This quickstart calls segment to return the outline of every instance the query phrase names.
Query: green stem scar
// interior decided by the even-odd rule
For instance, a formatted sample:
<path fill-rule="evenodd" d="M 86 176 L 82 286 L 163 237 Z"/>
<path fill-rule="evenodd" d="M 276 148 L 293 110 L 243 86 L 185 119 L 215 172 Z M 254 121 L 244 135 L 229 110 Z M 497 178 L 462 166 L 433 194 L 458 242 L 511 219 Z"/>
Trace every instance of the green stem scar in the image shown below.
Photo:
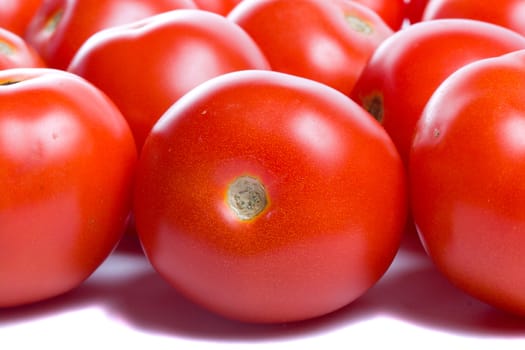
<path fill-rule="evenodd" d="M 382 123 L 384 119 L 384 107 L 383 98 L 381 94 L 377 93 L 373 93 L 362 99 L 362 104 L 365 109 L 380 123 Z"/>
<path fill-rule="evenodd" d="M 9 80 L 5 81 L 0 81 L 0 86 L 7 86 L 16 84 L 20 82 L 21 81 L 12 80 Z"/>
<path fill-rule="evenodd" d="M 345 18 L 351 29 L 352 29 L 357 32 L 367 35 L 371 35 L 373 32 L 373 27 L 368 23 L 361 18 L 357 16 L 351 15 L 346 15 Z"/>
<path fill-rule="evenodd" d="M 245 221 L 253 219 L 263 212 L 266 207 L 268 202 L 267 193 L 262 183 L 256 178 L 248 176 L 240 176 L 233 181 L 228 188 L 227 201 L 229 207 L 240 220 Z"/>
<path fill-rule="evenodd" d="M 54 32 L 56 29 L 63 16 L 63 10 L 57 10 L 48 18 L 44 25 L 44 31 L 49 32 Z"/>
<path fill-rule="evenodd" d="M 0 55 L 2 55 L 9 56 L 14 54 L 15 50 L 13 46 L 8 43 L 4 41 L 0 41 Z"/>

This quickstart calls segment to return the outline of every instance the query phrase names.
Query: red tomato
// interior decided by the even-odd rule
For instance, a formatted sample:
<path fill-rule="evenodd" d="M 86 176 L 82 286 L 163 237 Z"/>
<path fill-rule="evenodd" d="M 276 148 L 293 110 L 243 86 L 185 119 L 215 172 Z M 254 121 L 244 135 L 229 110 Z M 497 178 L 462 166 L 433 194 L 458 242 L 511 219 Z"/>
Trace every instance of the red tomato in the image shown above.
<path fill-rule="evenodd" d="M 30 24 L 26 34 L 26 40 L 34 46 L 50 67 L 66 69 L 72 58 L 81 45 L 93 34 L 103 29 L 131 22 L 174 9 L 196 7 L 192 0 L 46 0 L 40 8 Z"/>
<path fill-rule="evenodd" d="M 198 10 L 176 10 L 125 26 L 100 32 L 89 39 L 74 58 L 68 70 L 86 78 L 107 93 L 118 106 L 128 121 L 133 132 L 139 149 L 152 126 L 165 111 L 180 97 L 191 89 L 209 78 L 231 71 L 249 69 L 269 69 L 269 65 L 261 51 L 249 36 L 240 27 L 217 14 Z"/>
<path fill-rule="evenodd" d="M 525 315 L 525 276 L 522 271 L 525 264 L 525 187 L 522 182 L 525 171 L 525 103 L 525 51 L 518 51 L 501 57 L 483 60 L 466 66 L 452 75 L 438 88 L 428 104 L 417 126 L 410 159 L 410 171 L 412 200 L 415 220 L 424 245 L 430 256 L 439 268 L 452 282 L 472 295 L 490 304 L 518 314 Z"/>
<path fill-rule="evenodd" d="M 406 5 L 405 13 L 409 23 L 413 24 L 421 21 L 424 12 L 426 7 L 429 0 L 407 0 Z M 480 2 L 475 3 L 479 5 Z"/>
<path fill-rule="evenodd" d="M 2 28 L 0 28 L 0 70 L 12 68 L 41 68 L 45 67 L 45 64 L 37 52 L 32 47 L 27 44 L 23 38 L 12 32 Z"/>
<path fill-rule="evenodd" d="M 30 22 L 37 11 L 43 0 L 2 0 L 0 3 L 0 27 L 8 30 L 20 36 L 23 36 Z"/>
<path fill-rule="evenodd" d="M 405 17 L 405 0 L 353 0 L 366 6 L 370 8 L 376 12 L 393 30 L 397 30 L 401 28 L 403 24 Z"/>
<path fill-rule="evenodd" d="M 227 15 L 238 3 L 243 0 L 194 0 L 194 4 L 195 3 L 199 9 L 205 10 L 217 13 L 223 15 Z"/>
<path fill-rule="evenodd" d="M 34 302 L 64 293 L 79 285 L 98 267 L 114 248 L 124 231 L 131 208 L 132 182 L 137 155 L 130 130 L 122 115 L 106 96 L 82 79 L 66 72 L 37 68 L 0 70 L 0 184 L 3 189 L 0 198 L 0 307 L 13 306 Z"/>
<path fill-rule="evenodd" d="M 470 0 L 430 0 L 424 13 L 423 20 L 429 20 L 441 18 L 466 18 L 479 20 L 500 25 L 516 31 L 525 36 L 525 22 L 524 18 L 525 10 L 525 2 L 522 0 L 499 0 L 496 5 L 488 1 L 481 1 L 473 2 Z"/>
<path fill-rule="evenodd" d="M 243 27 L 254 39 L 267 57 L 273 70 L 305 77 L 324 83 L 345 93 L 349 93 L 371 54 L 382 41 L 393 33 L 378 15 L 369 8 L 349 0 L 309 0 L 305 1 L 271 0 L 264 1 L 252 0 L 244 0 L 229 13 L 228 18 Z"/>
<path fill-rule="evenodd" d="M 404 168 L 397 152 L 387 134 L 373 118 L 342 93 L 314 81 L 273 71 L 244 71 L 227 74 L 204 83 L 180 99 L 157 123 L 146 141 L 140 159 L 136 184 L 134 209 L 139 237 L 150 262 L 164 278 L 192 300 L 226 317 L 252 322 L 284 322 L 309 318 L 333 311 L 356 299 L 375 283 L 389 266 L 398 248 L 405 222 L 406 196 Z"/>
<path fill-rule="evenodd" d="M 445 19 L 417 23 L 397 32 L 382 43 L 374 53 L 359 79 L 351 96 L 381 122 L 394 141 L 406 163 L 415 125 L 428 99 L 440 83 L 450 74 L 462 66 L 473 61 L 514 51 L 525 47 L 525 37 L 505 28 L 484 22 L 464 19 Z"/>

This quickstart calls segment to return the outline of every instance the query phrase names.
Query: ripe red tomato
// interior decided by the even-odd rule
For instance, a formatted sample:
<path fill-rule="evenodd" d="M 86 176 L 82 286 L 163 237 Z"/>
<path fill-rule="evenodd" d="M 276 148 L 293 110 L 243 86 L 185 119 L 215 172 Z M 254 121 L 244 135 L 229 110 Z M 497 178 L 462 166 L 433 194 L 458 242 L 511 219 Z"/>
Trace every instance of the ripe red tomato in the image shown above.
<path fill-rule="evenodd" d="M 40 8 L 29 25 L 25 38 L 40 54 L 50 67 L 62 69 L 66 69 L 72 58 L 81 45 L 93 34 L 103 29 L 131 22 L 174 9 L 196 7 L 192 0 L 46 0 Z"/>
<path fill-rule="evenodd" d="M 106 96 L 82 79 L 66 72 L 37 68 L 0 70 L 0 184 L 3 189 L 0 201 L 0 307 L 13 306 L 34 302 L 64 293 L 79 285 L 98 267 L 114 248 L 124 231 L 131 208 L 132 182 L 137 156 L 131 133 L 122 115 Z"/>
<path fill-rule="evenodd" d="M 439 268 L 453 283 L 479 299 L 508 311 L 525 315 L 525 276 L 522 269 L 525 264 L 525 187 L 522 182 L 525 171 L 525 103 L 525 51 L 521 50 L 501 57 L 483 60 L 466 66 L 449 77 L 436 91 L 430 100 L 417 126 L 410 159 L 410 170 L 412 201 L 415 221 L 427 252 Z"/>
<path fill-rule="evenodd" d="M 318 316 L 342 307 L 357 298 L 375 283 L 389 266 L 398 248 L 405 222 L 406 194 L 404 168 L 395 147 L 382 127 L 367 113 L 341 93 L 315 81 L 277 72 L 260 70 L 229 73 L 204 83 L 180 99 L 155 125 L 143 148 L 137 174 L 134 209 L 138 234 L 148 258 L 162 276 L 192 300 L 226 317 L 253 322 L 285 322 Z"/>
<path fill-rule="evenodd" d="M 525 21 L 523 15 L 525 12 L 525 2 L 522 0 L 499 0 L 496 5 L 488 1 L 473 2 L 469 0 L 430 0 L 423 15 L 423 20 L 429 20 L 441 18 L 466 18 L 479 20 L 500 25 L 516 31 L 525 36 Z"/>
<path fill-rule="evenodd" d="M 0 27 L 8 30 L 20 36 L 23 36 L 30 22 L 37 11 L 43 0 L 2 0 L 0 3 Z"/>
<path fill-rule="evenodd" d="M 70 71 L 86 78 L 108 94 L 121 110 L 131 126 L 139 150 L 152 126 L 158 119 L 177 99 L 196 86 L 209 78 L 231 71 L 249 69 L 269 69 L 268 62 L 257 45 L 240 27 L 220 15 L 200 10 L 177 10 L 149 18 L 129 25 L 100 32 L 90 38 L 80 50 L 69 67 Z"/>
<path fill-rule="evenodd" d="M 0 70 L 12 68 L 44 68 L 45 64 L 37 52 L 25 42 L 25 40 L 16 34 L 6 29 L 0 28 Z"/>
<path fill-rule="evenodd" d="M 238 24 L 250 34 L 265 54 L 273 70 L 309 78 L 324 83 L 345 93 L 349 93 L 371 54 L 382 41 L 394 33 L 375 12 L 365 6 L 349 0 L 308 0 L 304 1 L 272 0 L 263 1 L 253 0 L 244 0 L 229 13 L 228 18 Z"/>
<path fill-rule="evenodd" d="M 405 0 L 353 0 L 366 6 L 370 8 L 376 12 L 393 30 L 397 30 L 401 28 L 403 24 L 405 17 Z"/>
<path fill-rule="evenodd" d="M 402 157 L 406 163 L 415 125 L 428 99 L 440 83 L 454 71 L 466 64 L 479 59 L 496 56 L 516 50 L 525 48 L 525 37 L 505 28 L 484 22 L 464 19 L 444 19 L 417 23 L 397 32 L 382 43 L 372 56 L 350 95 L 381 122 L 395 143 Z"/>
<path fill-rule="evenodd" d="M 224 16 L 228 14 L 238 3 L 243 0 L 193 0 L 199 9 L 210 11 Z"/>

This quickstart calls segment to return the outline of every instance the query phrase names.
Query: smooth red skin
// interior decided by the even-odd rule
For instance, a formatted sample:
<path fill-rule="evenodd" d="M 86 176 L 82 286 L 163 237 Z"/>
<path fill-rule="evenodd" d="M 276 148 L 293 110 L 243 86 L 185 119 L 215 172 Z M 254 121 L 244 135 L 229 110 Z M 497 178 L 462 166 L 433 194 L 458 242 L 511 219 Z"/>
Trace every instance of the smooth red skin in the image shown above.
<path fill-rule="evenodd" d="M 201 83 L 213 77 L 232 71 L 248 69 L 270 69 L 268 63 L 262 52 L 248 35 L 239 27 L 218 14 L 199 10 L 178 10 L 113 30 L 102 32 L 92 37 L 80 50 L 69 67 L 70 71 L 86 78 L 104 91 L 118 106 L 130 124 L 139 150 L 151 128 L 164 112 L 180 97 Z"/>
<path fill-rule="evenodd" d="M 243 0 L 193 0 L 199 9 L 210 11 L 221 15 L 226 16 L 236 5 Z"/>
<path fill-rule="evenodd" d="M 407 19 L 408 19 L 409 23 L 413 24 L 421 21 L 426 7 L 429 1 L 430 0 L 409 0 L 406 4 L 405 14 Z M 473 4 L 472 1 L 471 4 Z"/>
<path fill-rule="evenodd" d="M 486 1 L 473 2 L 468 0 L 430 0 L 423 15 L 423 20 L 430 20 L 442 18 L 466 18 L 484 21 L 502 26 L 513 30 L 525 36 L 525 21 L 523 15 L 525 12 L 525 2 L 521 0 L 502 0 L 497 2 L 497 6 L 493 3 Z"/>
<path fill-rule="evenodd" d="M 0 70 L 14 68 L 44 68 L 46 65 L 35 49 L 28 45 L 23 38 L 12 32 L 2 28 L 0 28 Z"/>
<path fill-rule="evenodd" d="M 318 81 L 337 89 L 344 93 L 349 93 L 371 54 L 381 42 L 393 33 L 393 32 L 375 12 L 364 6 L 349 0 L 310 0 L 304 1 L 270 0 L 265 1 L 251 0 L 244 0 L 230 12 L 227 18 L 238 24 L 249 33 L 265 54 L 273 70 L 296 75 Z M 354 15 L 366 21 L 373 27 L 374 31 L 370 36 L 352 29 L 346 20 L 344 15 Z"/>
<path fill-rule="evenodd" d="M 454 283 L 472 295 L 486 302 L 514 313 L 525 315 L 525 276 L 522 271 L 525 264 L 525 191 L 523 184 L 523 175 L 525 171 L 525 145 L 522 137 L 525 126 L 525 106 L 523 102 L 525 94 L 525 50 L 500 57 L 484 60 L 465 67 L 452 76 L 438 89 L 428 105 L 417 127 L 410 159 L 411 192 L 415 221 L 428 253 L 443 273 Z"/>
<path fill-rule="evenodd" d="M 394 31 L 398 30 L 402 27 L 405 17 L 405 0 L 352 0 L 373 9 Z"/>
<path fill-rule="evenodd" d="M 26 40 L 35 48 L 50 67 L 61 69 L 66 69 L 76 52 L 89 37 L 100 30 L 136 21 L 154 15 L 175 9 L 196 8 L 192 0 L 47 0 L 39 9 L 30 24 L 25 36 Z M 57 11 L 63 11 L 63 15 L 54 30 L 46 29 L 46 25 Z"/>
<path fill-rule="evenodd" d="M 2 0 L 0 3 L 0 27 L 10 31 L 20 36 L 24 35 L 30 22 L 37 11 L 43 0 Z"/>
<path fill-rule="evenodd" d="M 13 69 L 0 72 L 0 83 L 22 81 L 16 84 L 0 85 L 0 182 L 3 189 L 0 198 L 0 247 L 0 308 L 32 303 L 64 293 L 78 286 L 98 267 L 114 248 L 123 234 L 131 208 L 132 185 L 137 156 L 131 133 L 122 115 L 104 94 L 83 80 L 71 74 L 47 69 Z"/>
<path fill-rule="evenodd" d="M 372 56 L 350 96 L 357 102 L 366 108 L 367 100 L 372 96 L 383 96 L 383 116 L 382 123 L 398 148 L 402 158 L 406 164 L 415 126 L 428 99 L 443 80 L 460 67 L 479 59 L 496 56 L 520 49 L 525 48 L 525 37 L 505 28 L 484 22 L 464 19 L 444 19 L 417 23 L 396 33 L 382 43 Z"/>
<path fill-rule="evenodd" d="M 406 204 L 406 185 L 402 163 L 391 141 L 380 125 L 348 98 L 334 90 L 310 80 L 271 71 L 246 71 L 228 74 L 203 84 L 177 102 L 154 127 L 144 146 L 139 164 L 135 194 L 134 210 L 139 237 L 149 260 L 164 278 L 192 300 L 226 317 L 249 322 L 285 322 L 315 317 L 337 309 L 356 299 L 375 283 L 389 266 L 397 250 L 405 222 Z M 225 200 L 229 183 L 239 176 L 248 174 L 261 180 L 269 195 L 269 205 L 263 213 L 250 221 L 241 221 L 235 217 Z"/>

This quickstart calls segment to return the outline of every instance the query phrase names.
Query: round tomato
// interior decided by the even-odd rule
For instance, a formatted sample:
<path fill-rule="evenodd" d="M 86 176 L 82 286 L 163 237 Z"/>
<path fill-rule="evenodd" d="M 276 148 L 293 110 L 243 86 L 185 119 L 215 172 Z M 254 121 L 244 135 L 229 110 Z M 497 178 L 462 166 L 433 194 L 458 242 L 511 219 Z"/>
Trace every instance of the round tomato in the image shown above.
<path fill-rule="evenodd" d="M 128 121 L 134 134 L 138 148 L 141 148 L 145 138 L 156 121 L 175 101 L 187 92 L 207 79 L 231 71 L 249 69 L 269 69 L 268 62 L 259 48 L 249 36 L 240 27 L 217 14 L 199 10 L 176 10 L 127 25 L 99 32 L 93 36 L 82 46 L 69 67 L 69 71 L 84 77 L 104 91 L 117 105 Z"/>
<path fill-rule="evenodd" d="M 466 64 L 479 59 L 496 56 L 516 50 L 525 48 L 525 37 L 505 28 L 484 22 L 465 19 L 444 19 L 417 23 L 397 32 L 382 43 L 374 53 L 356 84 L 351 97 L 377 118 L 383 125 L 395 143 L 402 157 L 406 163 L 415 125 L 427 101 L 440 83 L 455 70 Z"/>
<path fill-rule="evenodd" d="M 216 13 L 223 15 L 227 15 L 238 3 L 243 0 L 193 0 L 199 9 L 210 11 Z"/>
<path fill-rule="evenodd" d="M 522 271 L 525 264 L 525 187 L 522 180 L 525 169 L 525 103 L 525 51 L 519 51 L 496 58 L 486 59 L 466 66 L 449 77 L 436 91 L 430 100 L 417 126 L 410 159 L 411 192 L 415 222 L 427 252 L 443 273 L 455 284 L 477 298 L 508 311 L 525 315 L 525 276 Z"/>
<path fill-rule="evenodd" d="M 429 20 L 441 18 L 467 18 L 479 20 L 500 25 L 516 31 L 525 36 L 525 21 L 522 16 L 525 12 L 525 2 L 522 0 L 499 0 L 496 4 L 486 1 L 473 2 L 469 0 L 430 0 L 423 15 L 423 20 Z"/>
<path fill-rule="evenodd" d="M 147 139 L 141 154 L 136 183 L 134 209 L 138 233 L 148 259 L 163 277 L 192 300 L 226 317 L 251 322 L 286 322 L 318 316 L 340 308 L 360 296 L 378 280 L 389 266 L 398 248 L 405 224 L 406 204 L 405 171 L 395 147 L 382 127 L 367 113 L 346 96 L 333 89 L 314 81 L 282 73 L 261 70 L 229 73 L 204 83 L 180 99 L 156 124 Z"/>
<path fill-rule="evenodd" d="M 362 4 L 370 8 L 378 14 L 393 30 L 397 30 L 401 28 L 403 24 L 405 17 L 405 0 L 352 0 Z"/>
<path fill-rule="evenodd" d="M 45 64 L 37 52 L 30 46 L 26 43 L 24 39 L 12 32 L 2 28 L 0 28 L 0 70 L 12 68 L 44 68 Z"/>
<path fill-rule="evenodd" d="M 30 22 L 40 6 L 43 0 L 2 0 L 0 3 L 0 27 L 8 30 L 20 36 L 24 35 Z"/>
<path fill-rule="evenodd" d="M 65 72 L 38 68 L 0 70 L 0 183 L 3 192 L 0 198 L 0 307 L 13 306 L 34 302 L 64 293 L 79 285 L 96 269 L 115 247 L 124 232 L 131 209 L 132 186 L 137 156 L 131 133 L 125 119 L 105 95 L 81 78 Z"/>
<path fill-rule="evenodd" d="M 371 54 L 382 41 L 393 33 L 380 17 L 369 8 L 349 0 L 309 0 L 305 1 L 271 0 L 264 1 L 254 0 L 244 0 L 229 13 L 228 18 L 246 30 L 256 42 L 265 54 L 273 70 L 312 79 L 324 83 L 345 93 L 349 93 Z"/>
<path fill-rule="evenodd" d="M 85 41 L 93 34 L 103 29 L 127 23 L 171 10 L 182 8 L 196 8 L 192 0 L 46 0 L 40 8 L 29 25 L 25 38 L 40 54 L 50 67 L 62 69 L 66 69 L 75 53 Z"/>

